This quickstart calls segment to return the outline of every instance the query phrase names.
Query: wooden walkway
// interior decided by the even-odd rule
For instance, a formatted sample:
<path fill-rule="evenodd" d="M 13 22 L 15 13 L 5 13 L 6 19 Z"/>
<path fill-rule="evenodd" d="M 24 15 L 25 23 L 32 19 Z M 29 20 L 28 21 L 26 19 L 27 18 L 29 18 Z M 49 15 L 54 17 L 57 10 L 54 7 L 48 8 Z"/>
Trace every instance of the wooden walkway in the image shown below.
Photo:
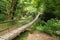
<path fill-rule="evenodd" d="M 40 14 L 41 13 L 38 13 L 34 20 L 27 24 L 22 26 L 22 27 L 16 29 L 7 33 L 4 35 L 0 36 L 0 40 L 11 40 L 17 36 L 22 32 L 23 32 L 35 22 L 38 18 Z"/>

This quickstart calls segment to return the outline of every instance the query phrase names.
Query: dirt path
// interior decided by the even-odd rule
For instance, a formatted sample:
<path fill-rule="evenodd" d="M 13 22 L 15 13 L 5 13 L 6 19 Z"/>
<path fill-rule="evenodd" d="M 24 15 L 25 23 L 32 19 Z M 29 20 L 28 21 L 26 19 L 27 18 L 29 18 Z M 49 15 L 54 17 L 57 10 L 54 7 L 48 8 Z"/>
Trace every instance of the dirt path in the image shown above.
<path fill-rule="evenodd" d="M 37 32 L 36 31 L 31 34 L 29 32 L 28 36 L 23 40 L 60 40 L 58 38 L 50 36 L 48 34 Z"/>

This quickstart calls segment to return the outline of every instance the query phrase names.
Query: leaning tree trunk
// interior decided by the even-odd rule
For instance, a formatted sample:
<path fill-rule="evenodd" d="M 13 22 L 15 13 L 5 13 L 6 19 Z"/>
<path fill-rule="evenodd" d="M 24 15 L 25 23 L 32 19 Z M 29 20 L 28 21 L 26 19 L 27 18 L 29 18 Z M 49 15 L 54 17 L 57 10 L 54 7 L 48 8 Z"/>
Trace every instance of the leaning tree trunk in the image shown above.
<path fill-rule="evenodd" d="M 14 13 L 15 13 L 18 2 L 18 0 L 11 0 L 11 9 L 9 14 L 8 12 L 8 20 L 13 21 L 14 19 Z"/>
<path fill-rule="evenodd" d="M 0 40 L 11 40 L 17 36 L 22 32 L 24 31 L 34 23 L 38 18 L 40 14 L 40 12 L 35 18 L 34 20 L 27 24 L 22 26 L 22 27 L 16 29 L 8 33 L 7 33 L 4 35 L 0 37 Z"/>

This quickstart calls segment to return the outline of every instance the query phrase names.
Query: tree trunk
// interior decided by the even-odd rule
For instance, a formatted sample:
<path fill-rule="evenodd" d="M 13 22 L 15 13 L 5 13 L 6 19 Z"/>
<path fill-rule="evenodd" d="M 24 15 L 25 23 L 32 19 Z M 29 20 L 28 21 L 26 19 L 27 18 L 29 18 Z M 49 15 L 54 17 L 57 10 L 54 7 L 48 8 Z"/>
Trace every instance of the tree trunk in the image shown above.
<path fill-rule="evenodd" d="M 13 21 L 14 19 L 14 13 L 15 13 L 18 2 L 18 0 L 12 0 L 11 3 L 11 9 L 9 14 L 8 15 L 8 20 Z"/>
<path fill-rule="evenodd" d="M 34 20 L 27 24 L 22 26 L 22 27 L 16 29 L 8 33 L 7 33 L 4 35 L 0 37 L 0 40 L 11 40 L 17 36 L 22 32 L 24 31 L 34 23 L 38 18 L 40 14 L 40 12 L 35 18 Z"/>

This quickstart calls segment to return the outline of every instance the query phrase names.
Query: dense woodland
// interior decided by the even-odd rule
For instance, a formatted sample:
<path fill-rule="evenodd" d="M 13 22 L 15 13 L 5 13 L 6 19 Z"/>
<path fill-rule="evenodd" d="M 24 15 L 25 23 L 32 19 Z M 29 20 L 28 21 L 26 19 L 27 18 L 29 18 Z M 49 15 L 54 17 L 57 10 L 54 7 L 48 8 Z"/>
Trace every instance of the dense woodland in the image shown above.
<path fill-rule="evenodd" d="M 31 21 L 35 18 L 37 14 L 41 14 L 40 15 L 37 21 L 29 28 L 31 32 L 32 31 L 36 30 L 40 32 L 44 32 L 50 35 L 54 35 L 58 37 L 60 37 L 60 0 L 0 0 L 0 31 L 1 31 L 7 28 L 11 28 L 12 26 L 15 27 L 13 25 L 17 26 L 18 27 L 19 27 L 30 22 Z"/>

